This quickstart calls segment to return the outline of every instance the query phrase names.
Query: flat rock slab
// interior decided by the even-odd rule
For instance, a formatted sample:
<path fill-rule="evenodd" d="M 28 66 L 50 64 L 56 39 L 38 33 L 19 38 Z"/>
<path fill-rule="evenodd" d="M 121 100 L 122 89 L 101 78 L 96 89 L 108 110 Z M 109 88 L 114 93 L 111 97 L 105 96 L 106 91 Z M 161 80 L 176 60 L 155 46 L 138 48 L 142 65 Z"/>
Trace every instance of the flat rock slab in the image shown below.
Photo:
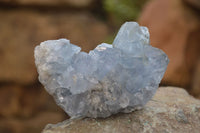
<path fill-rule="evenodd" d="M 183 133 L 181 132 L 188 133 L 188 132 L 195 133 L 199 133 L 200 129 L 200 100 L 198 100 L 189 95 L 184 89 L 173 87 L 160 87 L 157 92 L 153 99 L 148 102 L 144 109 L 127 114 L 118 114 L 105 119 L 94 119 L 90 118 L 71 120 L 67 120 L 60 123 L 54 125 L 52 124 L 48 124 L 43 131 L 43 133 L 101 133 L 134 133 L 132 132 L 143 133 L 159 132 L 165 133 L 178 132 Z"/>

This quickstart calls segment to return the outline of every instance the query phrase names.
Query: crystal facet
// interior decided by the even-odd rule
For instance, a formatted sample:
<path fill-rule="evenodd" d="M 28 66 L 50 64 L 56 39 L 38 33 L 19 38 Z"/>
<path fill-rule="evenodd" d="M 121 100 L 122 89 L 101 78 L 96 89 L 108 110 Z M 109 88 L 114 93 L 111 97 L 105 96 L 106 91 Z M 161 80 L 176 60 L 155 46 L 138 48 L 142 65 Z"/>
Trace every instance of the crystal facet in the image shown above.
<path fill-rule="evenodd" d="M 168 57 L 164 52 L 151 46 L 149 40 L 149 33 L 147 27 L 141 27 L 135 22 L 125 22 L 120 29 L 112 45 L 104 43 L 99 45 L 88 53 L 82 52 L 80 47 L 71 44 L 69 40 L 64 39 L 45 41 L 35 48 L 35 61 L 39 75 L 39 81 L 44 85 L 46 90 L 52 95 L 53 95 L 58 105 L 62 107 L 69 116 L 74 117 L 106 117 L 119 112 L 123 112 L 127 113 L 133 111 L 133 110 L 142 108 L 152 97 L 155 93 L 168 65 Z"/>

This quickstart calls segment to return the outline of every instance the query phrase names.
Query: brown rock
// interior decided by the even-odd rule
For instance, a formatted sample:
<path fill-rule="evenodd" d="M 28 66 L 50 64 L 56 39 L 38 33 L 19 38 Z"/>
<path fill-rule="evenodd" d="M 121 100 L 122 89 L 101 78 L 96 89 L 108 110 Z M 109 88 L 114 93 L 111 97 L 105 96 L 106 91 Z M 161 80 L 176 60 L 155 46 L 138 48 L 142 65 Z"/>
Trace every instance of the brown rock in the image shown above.
<path fill-rule="evenodd" d="M 0 119 L 0 132 L 3 133 L 40 133 L 45 125 L 47 123 L 52 122 L 56 122 L 54 123 L 61 121 L 65 118 L 63 114 L 54 112 L 46 111 L 39 111 L 41 112 L 37 114 L 33 117 L 26 119 L 15 118 L 15 117 L 5 119 L 5 118 Z"/>
<path fill-rule="evenodd" d="M 165 75 L 162 83 L 175 86 L 180 86 L 189 90 L 189 92 L 193 93 L 192 83 L 195 79 L 194 78 L 195 70 L 197 70 L 197 63 L 200 57 L 200 44 L 199 46 L 200 38 L 200 22 L 199 13 L 195 10 L 189 6 L 185 4 L 182 0 L 155 0 L 149 2 L 144 9 L 140 19 L 139 18 L 139 23 L 148 27 L 150 31 L 150 35 L 151 43 L 154 46 L 162 49 L 166 52 L 169 57 L 170 61 Z M 200 85 L 199 90 L 197 95 L 200 94 Z"/>
<path fill-rule="evenodd" d="M 195 8 L 200 10 L 200 1 L 198 0 L 183 0 L 183 1 L 192 6 Z"/>
<path fill-rule="evenodd" d="M 23 84 L 28 84 L 32 82 L 37 79 L 37 75 L 33 55 L 34 47 L 39 44 L 43 41 L 51 39 L 68 38 L 73 43 L 81 46 L 84 51 L 87 51 L 94 48 L 98 44 L 102 42 L 108 35 L 108 29 L 106 25 L 102 22 L 95 18 L 90 14 L 86 12 L 68 12 L 58 11 L 52 12 L 44 11 L 20 10 L 0 10 L 0 16 L 1 20 L 0 27 L 0 58 L 1 62 L 0 77 L 0 81 L 6 81 L 18 83 Z"/>
<path fill-rule="evenodd" d="M 191 94 L 195 96 L 200 99 L 200 58 L 197 64 L 194 76 L 194 79 L 192 83 L 192 89 L 193 87 Z"/>
<path fill-rule="evenodd" d="M 89 118 L 73 120 L 67 120 L 61 123 L 53 125 L 51 124 L 47 125 L 43 131 L 43 133 L 95 133 L 135 133 L 133 132 L 142 133 L 148 133 L 152 132 L 159 133 L 163 132 L 166 133 L 174 132 L 179 133 L 190 133 L 188 132 L 197 133 L 200 131 L 200 100 L 195 99 L 189 95 L 186 91 L 180 88 L 170 87 L 160 87 L 157 92 L 153 99 L 148 102 L 144 109 L 127 114 L 120 114 L 104 119 L 93 119 Z"/>
<path fill-rule="evenodd" d="M 62 114 L 64 114 L 64 111 L 59 108 L 56 104 L 52 97 L 40 86 L 38 85 L 22 86 L 10 84 L 11 85 L 6 85 L 0 86 L 0 118 L 1 116 L 4 118 L 9 118 L 17 116 L 23 118 L 29 118 L 37 114 L 42 111 L 47 111 L 56 112 Z"/>
<path fill-rule="evenodd" d="M 37 5 L 42 6 L 40 5 L 45 6 L 65 6 L 80 7 L 85 7 L 89 6 L 92 2 L 92 0 L 0 0 L 0 2 L 8 4 L 12 4 L 13 6 L 13 4 L 22 5 L 33 5 L 33 6 Z"/>
<path fill-rule="evenodd" d="M 13 86 L 9 86 L 11 85 L 2 87 L 1 85 L 0 90 L 0 116 L 8 117 L 11 116 L 15 115 L 19 112 L 20 108 L 20 103 L 19 101 L 21 92 L 20 87 L 15 85 Z"/>

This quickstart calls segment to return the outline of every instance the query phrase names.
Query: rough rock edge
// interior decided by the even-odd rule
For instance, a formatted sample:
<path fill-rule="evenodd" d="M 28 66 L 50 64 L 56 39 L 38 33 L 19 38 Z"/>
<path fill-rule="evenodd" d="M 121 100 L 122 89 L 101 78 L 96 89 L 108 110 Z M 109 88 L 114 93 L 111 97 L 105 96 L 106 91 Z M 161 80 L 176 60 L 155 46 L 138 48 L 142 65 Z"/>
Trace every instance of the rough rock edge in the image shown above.
<path fill-rule="evenodd" d="M 108 133 L 113 132 L 117 133 L 121 133 L 142 132 L 163 132 L 167 133 L 172 132 L 192 132 L 196 133 L 196 132 L 200 131 L 200 100 L 198 100 L 189 95 L 186 91 L 180 88 L 172 87 L 160 87 L 152 100 L 148 102 L 148 104 L 142 110 L 133 112 L 128 114 L 123 114 L 121 113 L 110 117 L 105 119 L 95 119 L 89 118 L 72 120 L 72 119 L 64 121 L 60 123 L 56 124 L 48 124 L 43 131 L 43 133 L 57 133 L 55 132 L 64 133 L 83 133 L 87 132 L 87 133 L 91 132 L 102 133 L 100 132 Z"/>

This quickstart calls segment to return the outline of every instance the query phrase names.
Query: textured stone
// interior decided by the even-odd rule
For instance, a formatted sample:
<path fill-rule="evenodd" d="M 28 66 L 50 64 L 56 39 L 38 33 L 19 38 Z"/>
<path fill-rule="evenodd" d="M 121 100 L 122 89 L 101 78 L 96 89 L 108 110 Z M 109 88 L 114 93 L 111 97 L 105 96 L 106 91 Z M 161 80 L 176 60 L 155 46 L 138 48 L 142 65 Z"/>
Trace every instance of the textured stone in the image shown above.
<path fill-rule="evenodd" d="M 69 40 L 64 39 L 56 40 L 51 40 L 43 42 L 35 48 L 35 61 L 39 75 L 39 79 L 49 93 L 53 95 L 58 105 L 59 105 L 72 117 L 106 117 L 119 112 L 130 112 L 136 109 L 139 109 L 147 103 L 155 93 L 167 67 L 168 59 L 165 53 L 160 50 L 149 45 L 149 36 L 148 29 L 144 27 L 140 27 L 136 22 L 126 22 L 120 29 L 112 45 L 104 43 L 99 45 L 93 50 L 88 53 L 80 52 L 81 48 L 75 45 L 71 44 Z"/>
<path fill-rule="evenodd" d="M 144 108 L 144 109 L 127 114 L 120 114 L 104 119 L 92 119 L 90 118 L 74 120 L 67 120 L 61 123 L 53 125 L 54 124 L 48 124 L 43 131 L 43 133 L 95 133 L 152 133 L 183 133 L 198 133 L 200 130 L 200 100 L 195 99 L 189 95 L 184 89 L 172 87 L 162 87 L 158 89 L 158 90 L 152 100 L 150 100 Z"/>
<path fill-rule="evenodd" d="M 166 85 L 178 86 L 186 89 L 195 96 L 200 96 L 200 86 L 194 87 L 193 82 L 197 80 L 199 74 L 197 74 L 197 70 L 199 69 L 198 62 L 200 58 L 200 44 L 199 46 L 200 38 L 200 24 L 199 11 L 195 10 L 192 6 L 189 6 L 181 0 L 153 0 L 148 3 L 141 14 L 139 21 L 140 24 L 148 27 L 151 35 L 150 39 L 153 46 L 160 48 L 169 56 L 170 62 L 162 83 Z M 197 3 L 200 1 L 198 0 L 184 0 L 187 1 L 193 1 Z"/>
<path fill-rule="evenodd" d="M 108 35 L 108 27 L 103 23 L 94 17 L 90 13 L 84 12 L 70 12 L 60 11 L 42 12 L 30 10 L 17 10 L 0 10 L 1 23 L 0 24 L 0 61 L 1 59 L 0 80 L 1 82 L 5 81 L 23 84 L 29 84 L 35 82 L 37 75 L 36 69 L 34 63 L 33 51 L 35 46 L 42 41 L 50 39 L 56 39 L 64 37 L 64 38 L 68 38 L 74 43 L 80 44 L 84 51 L 88 51 L 96 46 L 100 41 L 105 40 Z"/>

